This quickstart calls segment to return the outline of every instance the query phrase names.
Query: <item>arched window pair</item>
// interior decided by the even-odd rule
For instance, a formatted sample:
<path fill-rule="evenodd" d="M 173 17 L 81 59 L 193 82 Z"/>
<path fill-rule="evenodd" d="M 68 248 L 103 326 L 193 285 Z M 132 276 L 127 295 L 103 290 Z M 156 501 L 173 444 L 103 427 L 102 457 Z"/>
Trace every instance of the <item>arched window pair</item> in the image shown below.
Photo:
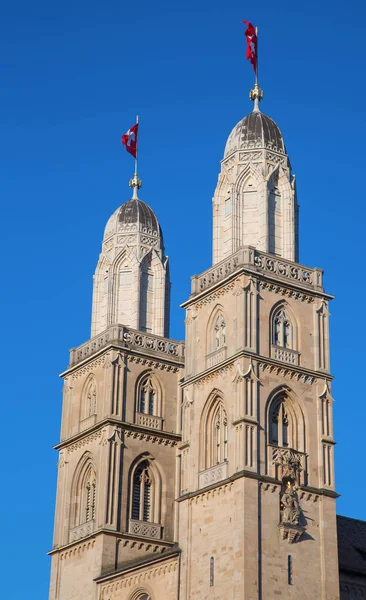
<path fill-rule="evenodd" d="M 134 473 L 133 480 L 132 503 L 132 507 L 131 518 L 136 520 L 145 521 L 151 521 L 151 495 L 152 478 L 148 461 L 144 461 L 139 464 Z"/>
<path fill-rule="evenodd" d="M 303 451 L 304 441 L 304 423 L 300 409 L 292 399 L 287 390 L 280 390 L 274 397 L 271 402 L 269 409 L 268 438 L 270 444 L 276 446 L 284 448 L 290 448 L 294 450 Z"/>
<path fill-rule="evenodd" d="M 202 470 L 207 469 L 228 460 L 228 422 L 227 413 L 222 398 L 216 395 L 211 401 L 202 416 L 202 433 L 201 437 L 202 443 L 202 466 Z"/>
<path fill-rule="evenodd" d="M 162 490 L 160 473 L 152 456 L 147 458 L 141 457 L 135 464 L 130 475 L 130 512 L 129 510 L 130 519 L 141 522 L 159 524 L 161 517 L 161 498 Z"/>
<path fill-rule="evenodd" d="M 293 328 L 291 322 L 285 309 L 282 307 L 278 310 L 277 310 L 273 317 L 273 323 L 272 327 L 273 331 L 273 344 L 285 348 L 293 348 Z"/>
<path fill-rule="evenodd" d="M 141 378 L 137 388 L 137 412 L 153 416 L 161 416 L 161 388 L 154 374 L 150 373 Z"/>

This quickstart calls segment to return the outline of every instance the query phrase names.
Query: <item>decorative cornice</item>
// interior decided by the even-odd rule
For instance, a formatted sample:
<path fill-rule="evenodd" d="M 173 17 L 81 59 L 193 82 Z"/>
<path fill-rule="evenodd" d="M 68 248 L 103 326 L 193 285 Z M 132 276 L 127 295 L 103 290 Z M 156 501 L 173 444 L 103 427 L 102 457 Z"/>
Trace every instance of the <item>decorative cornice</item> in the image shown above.
<path fill-rule="evenodd" d="M 290 288 L 285 287 L 266 281 L 260 281 L 260 290 L 267 290 L 283 296 L 304 302 L 309 303 L 314 303 L 315 299 L 315 296 L 309 295 Z"/>
<path fill-rule="evenodd" d="M 328 373 L 315 371 L 298 366 L 288 365 L 279 360 L 274 359 L 253 353 L 246 350 L 241 350 L 218 365 L 187 378 L 181 382 L 182 388 L 192 384 L 197 387 L 215 379 L 219 376 L 224 375 L 233 370 L 236 365 L 234 363 L 241 358 L 246 358 L 255 363 L 257 363 L 260 370 L 269 372 L 273 372 L 287 378 L 310 384 L 323 380 L 332 380 L 333 376 Z M 235 369 L 235 376 L 239 375 L 237 369 Z"/>
<path fill-rule="evenodd" d="M 143 440 L 174 447 L 179 443 L 182 437 L 178 434 L 168 432 L 153 430 L 134 424 L 124 422 L 114 418 L 107 418 L 99 422 L 93 428 L 89 430 L 87 434 L 83 432 L 62 441 L 54 447 L 57 450 L 67 449 L 68 453 L 81 448 L 97 439 L 102 439 L 103 444 L 106 440 L 107 426 L 110 425 L 114 426 L 114 430 L 112 433 L 112 437 L 116 430 L 121 434 L 125 433 L 127 437 L 133 437 L 137 439 Z"/>
<path fill-rule="evenodd" d="M 274 492 L 282 487 L 281 481 L 269 476 L 259 474 L 253 471 L 241 470 L 224 480 L 215 483 L 207 487 L 184 494 L 176 499 L 176 502 L 190 501 L 194 498 L 199 497 L 217 488 L 226 486 L 233 483 L 236 480 L 245 477 L 252 479 L 256 479 L 263 490 Z M 321 496 L 327 496 L 335 499 L 339 497 L 339 494 L 332 490 L 324 488 L 317 488 L 310 486 L 300 486 L 298 488 L 299 494 L 304 494 L 300 497 L 310 501 L 316 502 L 321 499 Z"/>
<path fill-rule="evenodd" d="M 164 564 L 160 564 L 149 567 L 146 563 L 139 566 L 136 570 L 141 569 L 140 571 L 129 575 L 123 572 L 119 574 L 119 579 L 112 582 L 103 583 L 101 590 L 101 599 L 106 600 L 110 598 L 112 594 L 126 588 L 130 588 L 134 585 L 142 584 L 147 581 L 166 576 L 167 574 L 176 572 L 178 567 L 178 556 L 170 557 L 161 557 L 159 562 Z M 100 583 L 98 579 L 96 583 Z"/>

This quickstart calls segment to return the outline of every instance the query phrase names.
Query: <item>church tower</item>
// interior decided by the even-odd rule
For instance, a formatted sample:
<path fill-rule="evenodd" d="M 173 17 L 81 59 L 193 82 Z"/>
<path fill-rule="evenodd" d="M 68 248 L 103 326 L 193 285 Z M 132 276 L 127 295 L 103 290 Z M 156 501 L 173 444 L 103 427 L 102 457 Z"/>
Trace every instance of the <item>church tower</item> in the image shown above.
<path fill-rule="evenodd" d="M 331 375 L 329 369 L 328 303 L 331 298 L 323 289 L 322 270 L 298 264 L 298 210 L 294 178 L 282 135 L 276 123 L 259 110 L 260 91 L 257 86 L 252 92 L 254 110 L 237 124 L 229 136 L 213 201 L 213 267 L 193 278 L 191 295 L 184 305 L 186 312 L 186 366 L 183 386 L 182 439 L 180 446 L 179 539 L 181 550 L 181 600 L 223 599 L 272 600 L 277 597 L 328 600 L 339 600 L 339 591 L 333 454 Z"/>
<path fill-rule="evenodd" d="M 177 556 L 174 513 L 176 447 L 180 437 L 177 427 L 178 383 L 183 373 L 184 343 L 168 339 L 170 283 L 167 258 L 164 254 L 162 231 L 154 211 L 136 196 L 140 182 L 136 176 L 132 181 L 133 197 L 117 209 L 110 218 L 105 229 L 101 252 L 94 278 L 91 339 L 70 352 L 69 366 L 62 375 L 64 379 L 61 441 L 56 447 L 59 452 L 57 494 L 50 593 L 50 600 L 94 600 L 100 595 L 95 579 L 142 558 L 153 563 L 163 554 Z"/>
<path fill-rule="evenodd" d="M 323 288 L 323 270 L 298 263 L 298 209 L 294 176 L 280 129 L 272 119 L 260 111 L 261 91 L 257 84 L 251 94 L 255 109 L 235 126 L 228 139 L 213 200 L 213 266 L 192 278 L 191 294 L 185 304 L 186 344 L 169 339 L 169 273 L 161 229 L 154 211 L 137 197 L 139 179 L 132 179 L 133 197 L 115 211 L 107 223 L 94 281 L 91 339 L 70 352 L 70 363 L 64 374 L 63 406 L 56 509 L 51 579 L 50 600 L 267 600 L 278 598 L 309 600 L 339 600 L 335 499 L 332 378 L 329 359 L 329 296 Z"/>

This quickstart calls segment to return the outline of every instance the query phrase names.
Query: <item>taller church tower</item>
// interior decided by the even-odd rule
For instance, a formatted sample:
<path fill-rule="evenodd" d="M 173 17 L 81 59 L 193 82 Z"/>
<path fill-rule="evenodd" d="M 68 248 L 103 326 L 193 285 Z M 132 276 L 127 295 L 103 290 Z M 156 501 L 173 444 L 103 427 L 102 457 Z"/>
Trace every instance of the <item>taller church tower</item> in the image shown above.
<path fill-rule="evenodd" d="M 228 138 L 213 202 L 213 267 L 193 278 L 190 298 L 183 305 L 186 311 L 185 358 L 183 343 L 168 339 L 169 277 L 161 230 L 154 212 L 134 195 L 108 221 L 94 281 L 92 339 L 72 351 L 65 379 L 54 539 L 50 600 L 272 600 L 276 598 L 339 600 L 334 476 L 331 377 L 329 366 L 328 303 L 332 297 L 324 292 L 321 270 L 298 264 L 298 212 L 295 183 L 281 131 L 273 120 L 259 111 L 260 91 L 254 89 L 254 111 L 239 122 Z"/>

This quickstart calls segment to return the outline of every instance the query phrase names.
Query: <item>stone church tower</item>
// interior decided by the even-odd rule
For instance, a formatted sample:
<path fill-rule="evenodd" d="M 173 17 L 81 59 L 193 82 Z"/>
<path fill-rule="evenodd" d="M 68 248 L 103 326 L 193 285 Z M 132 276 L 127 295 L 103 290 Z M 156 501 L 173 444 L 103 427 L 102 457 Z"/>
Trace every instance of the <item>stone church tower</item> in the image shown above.
<path fill-rule="evenodd" d="M 169 275 L 160 226 L 152 209 L 137 198 L 138 179 L 133 180 L 134 195 L 109 218 L 94 279 L 92 338 L 71 353 L 69 368 L 62 374 L 65 379 L 57 495 L 50 600 L 272 600 L 276 598 L 339 600 L 333 452 L 332 400 L 329 365 L 328 304 L 331 297 L 323 291 L 322 271 L 298 263 L 298 210 L 295 183 L 282 135 L 274 120 L 259 111 L 259 88 L 254 91 L 254 111 L 237 124 L 227 141 L 213 204 L 213 267 L 193 278 L 191 294 L 186 303 L 186 349 L 182 343 L 169 339 Z"/>

